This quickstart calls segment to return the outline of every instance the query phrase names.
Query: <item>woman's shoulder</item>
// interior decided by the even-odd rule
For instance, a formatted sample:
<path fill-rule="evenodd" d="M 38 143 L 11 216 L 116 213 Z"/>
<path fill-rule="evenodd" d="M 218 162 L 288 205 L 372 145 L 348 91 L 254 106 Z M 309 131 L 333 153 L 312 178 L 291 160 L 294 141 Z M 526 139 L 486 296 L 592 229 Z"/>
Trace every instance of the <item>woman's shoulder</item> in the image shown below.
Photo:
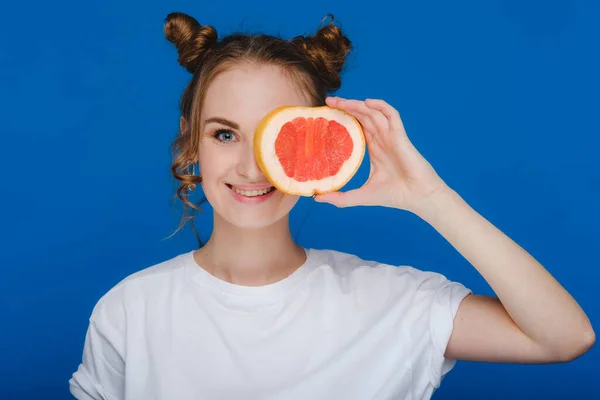
<path fill-rule="evenodd" d="M 330 279 L 336 282 L 336 286 L 341 288 L 345 292 L 353 292 L 354 296 L 363 297 L 371 301 L 376 298 L 388 301 L 397 301 L 401 298 L 407 301 L 432 301 L 444 299 L 451 300 L 461 299 L 471 291 L 461 283 L 453 280 L 438 272 L 419 268 L 415 266 L 399 263 L 388 263 L 379 261 L 375 258 L 362 257 L 356 254 L 330 249 L 311 250 L 318 260 L 319 268 L 323 270 L 324 279 Z"/>
<path fill-rule="evenodd" d="M 419 282 L 420 284 L 447 281 L 448 279 L 441 273 L 402 263 L 393 263 L 381 261 L 374 257 L 365 257 L 354 253 L 331 249 L 310 249 L 310 251 L 316 254 L 316 258 L 321 266 L 325 266 L 338 276 L 346 278 L 352 277 L 364 279 L 392 279 L 398 281 L 408 281 Z"/>
<path fill-rule="evenodd" d="M 125 277 L 113 286 L 99 298 L 92 311 L 91 318 L 92 322 L 108 318 L 115 319 L 119 319 L 117 314 L 124 313 L 126 303 L 138 303 L 153 297 L 159 296 L 161 292 L 171 287 L 173 282 L 182 274 L 187 260 L 190 256 L 192 252 L 188 252 L 179 254 L 149 265 Z"/>

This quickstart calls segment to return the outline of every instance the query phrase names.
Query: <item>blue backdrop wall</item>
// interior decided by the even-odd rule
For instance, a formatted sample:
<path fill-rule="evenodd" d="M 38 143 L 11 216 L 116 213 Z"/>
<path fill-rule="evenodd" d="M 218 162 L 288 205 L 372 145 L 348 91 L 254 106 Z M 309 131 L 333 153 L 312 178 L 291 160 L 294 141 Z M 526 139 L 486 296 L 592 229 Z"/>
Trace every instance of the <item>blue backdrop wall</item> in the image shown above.
<path fill-rule="evenodd" d="M 79 363 L 90 311 L 100 296 L 125 276 L 196 246 L 191 229 L 165 240 L 178 225 L 180 208 L 172 205 L 173 186 L 168 148 L 178 129 L 178 99 L 190 76 L 177 63 L 175 49 L 164 39 L 162 20 L 170 11 L 185 11 L 222 32 L 259 30 L 288 37 L 314 31 L 324 14 L 332 12 L 355 44 L 340 95 L 353 98 L 380 97 L 400 110 L 410 138 L 446 181 L 476 209 L 534 255 L 572 292 L 600 331 L 598 250 L 600 246 L 599 75 L 600 6 L 598 2 L 565 0 L 347 2 L 309 0 L 294 2 L 203 1 L 12 2 L 0 5 L 0 130 L 1 212 L 0 341 L 0 399 L 69 399 L 67 382 Z M 303 245 L 353 252 L 365 258 L 438 271 L 479 293 L 492 293 L 478 273 L 428 225 L 407 212 L 372 207 L 339 209 L 304 198 L 292 212 L 293 233 Z M 442 384 L 436 398 L 590 398 L 600 377 L 600 351 L 597 346 L 572 364 L 533 366 L 459 363 Z M 367 179 L 367 163 L 346 188 L 356 187 Z M 211 230 L 209 211 L 198 220 L 205 239 Z"/>

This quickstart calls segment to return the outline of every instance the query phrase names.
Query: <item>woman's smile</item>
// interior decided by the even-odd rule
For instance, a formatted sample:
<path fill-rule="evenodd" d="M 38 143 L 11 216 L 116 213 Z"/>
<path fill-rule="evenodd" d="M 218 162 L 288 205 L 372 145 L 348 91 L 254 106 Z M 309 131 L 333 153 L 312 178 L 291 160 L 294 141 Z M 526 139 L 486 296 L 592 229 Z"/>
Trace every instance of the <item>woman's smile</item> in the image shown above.
<path fill-rule="evenodd" d="M 226 184 L 235 199 L 243 203 L 250 204 L 258 204 L 264 202 L 273 196 L 276 190 L 273 186 L 267 185 L 238 185 Z"/>

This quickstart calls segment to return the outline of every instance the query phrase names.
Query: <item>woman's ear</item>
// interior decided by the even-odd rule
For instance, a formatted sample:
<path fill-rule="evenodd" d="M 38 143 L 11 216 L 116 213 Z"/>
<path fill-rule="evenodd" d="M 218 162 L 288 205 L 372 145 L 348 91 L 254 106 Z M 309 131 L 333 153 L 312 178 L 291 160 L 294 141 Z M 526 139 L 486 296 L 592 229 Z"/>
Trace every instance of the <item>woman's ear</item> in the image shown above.
<path fill-rule="evenodd" d="M 184 117 L 182 115 L 180 118 L 180 133 L 183 135 L 185 132 L 186 126 L 186 122 Z"/>
<path fill-rule="evenodd" d="M 186 119 L 182 116 L 180 118 L 180 134 L 183 135 L 186 133 L 187 125 Z M 198 161 L 197 155 L 192 162 L 193 163 L 199 162 Z"/>

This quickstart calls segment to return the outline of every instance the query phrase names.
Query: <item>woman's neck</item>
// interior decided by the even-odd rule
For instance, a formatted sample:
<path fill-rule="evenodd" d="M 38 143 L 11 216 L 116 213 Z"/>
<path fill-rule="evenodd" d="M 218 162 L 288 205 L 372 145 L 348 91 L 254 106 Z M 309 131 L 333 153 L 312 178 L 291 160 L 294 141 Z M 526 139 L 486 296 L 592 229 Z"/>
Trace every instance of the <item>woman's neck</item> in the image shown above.
<path fill-rule="evenodd" d="M 215 214 L 213 231 L 211 237 L 204 246 L 194 253 L 194 257 L 197 263 L 215 277 L 231 283 L 247 286 L 261 286 L 276 282 L 288 276 L 306 261 L 306 255 L 304 249 L 293 241 L 290 233 L 289 222 L 287 216 L 273 225 L 258 229 L 246 229 L 237 227 L 224 220 Z"/>

